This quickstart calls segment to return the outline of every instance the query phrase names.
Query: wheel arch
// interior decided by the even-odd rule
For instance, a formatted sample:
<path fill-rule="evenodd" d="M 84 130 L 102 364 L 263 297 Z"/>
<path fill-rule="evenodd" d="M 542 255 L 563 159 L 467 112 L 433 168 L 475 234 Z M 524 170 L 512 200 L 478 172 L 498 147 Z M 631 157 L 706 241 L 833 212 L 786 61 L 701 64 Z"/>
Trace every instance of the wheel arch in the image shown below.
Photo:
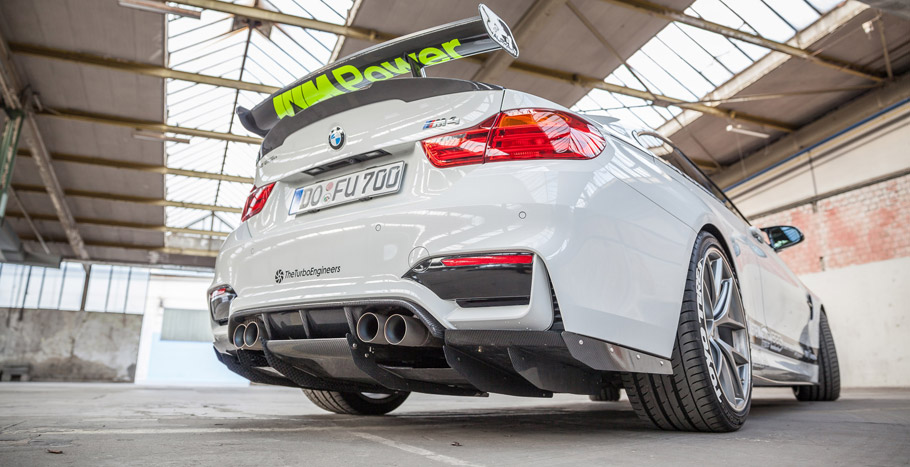
<path fill-rule="evenodd" d="M 738 281 L 738 275 L 737 266 L 729 244 L 725 236 L 721 232 L 719 228 L 712 223 L 709 222 L 704 224 L 698 232 L 698 233 L 707 232 L 714 236 L 718 241 L 723 249 L 724 252 L 729 260 L 731 268 Z M 694 242 L 693 240 L 692 248 L 694 248 Z"/>

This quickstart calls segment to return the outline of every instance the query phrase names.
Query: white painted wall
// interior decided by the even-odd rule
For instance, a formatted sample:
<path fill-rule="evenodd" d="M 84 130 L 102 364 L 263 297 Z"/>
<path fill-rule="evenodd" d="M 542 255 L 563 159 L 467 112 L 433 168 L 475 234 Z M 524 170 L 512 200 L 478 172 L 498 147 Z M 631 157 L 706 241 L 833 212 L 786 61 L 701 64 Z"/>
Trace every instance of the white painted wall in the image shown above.
<path fill-rule="evenodd" d="M 821 298 L 825 306 L 838 352 L 843 387 L 881 387 L 910 386 L 910 257 L 889 260 L 845 267 L 801 276 L 802 281 Z"/>
<path fill-rule="evenodd" d="M 148 300 L 142 326 L 137 363 L 135 382 L 139 384 L 196 385 L 249 384 L 247 380 L 230 372 L 216 359 L 210 343 L 190 342 L 168 342 L 159 340 L 165 308 L 195 310 L 208 310 L 205 296 L 207 288 L 211 285 L 211 277 L 166 276 L 153 274 L 150 279 L 147 298 Z M 166 379 L 150 371 L 150 364 L 159 365 L 171 365 L 175 371 L 169 371 Z"/>
<path fill-rule="evenodd" d="M 728 193 L 744 215 L 750 216 L 821 194 L 910 168 L 910 102 L 903 105 L 820 146 L 732 190 Z M 810 171 L 809 156 L 812 160 Z"/>

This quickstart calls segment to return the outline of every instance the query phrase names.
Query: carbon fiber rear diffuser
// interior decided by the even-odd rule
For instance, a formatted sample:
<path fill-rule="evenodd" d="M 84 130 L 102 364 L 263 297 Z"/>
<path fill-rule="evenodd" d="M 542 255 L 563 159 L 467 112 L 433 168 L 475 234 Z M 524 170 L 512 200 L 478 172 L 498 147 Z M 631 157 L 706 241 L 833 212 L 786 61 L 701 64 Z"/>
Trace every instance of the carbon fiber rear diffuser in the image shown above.
<path fill-rule="evenodd" d="M 302 388 L 308 389 L 344 392 L 373 392 L 384 393 L 389 391 L 387 388 L 376 385 L 366 385 L 353 382 L 335 381 L 317 377 L 303 371 L 287 363 L 276 356 L 268 349 L 267 340 L 263 339 L 263 352 L 269 365 L 274 369 Z"/>
<path fill-rule="evenodd" d="M 352 357 L 358 368 L 382 385 L 390 389 L 401 391 L 447 395 L 470 396 L 488 396 L 485 392 L 472 388 L 467 388 L 423 381 L 405 379 L 383 368 L 377 363 L 375 353 L 370 350 L 371 346 L 358 340 L 349 333 L 347 339 L 352 352 Z"/>
<path fill-rule="evenodd" d="M 243 351 L 238 351 L 238 358 L 228 354 L 222 354 L 215 348 L 216 358 L 231 371 L 253 382 L 265 384 L 293 387 L 298 387 L 296 384 L 284 378 L 268 375 L 253 369 L 254 364 L 244 357 L 246 353 Z"/>

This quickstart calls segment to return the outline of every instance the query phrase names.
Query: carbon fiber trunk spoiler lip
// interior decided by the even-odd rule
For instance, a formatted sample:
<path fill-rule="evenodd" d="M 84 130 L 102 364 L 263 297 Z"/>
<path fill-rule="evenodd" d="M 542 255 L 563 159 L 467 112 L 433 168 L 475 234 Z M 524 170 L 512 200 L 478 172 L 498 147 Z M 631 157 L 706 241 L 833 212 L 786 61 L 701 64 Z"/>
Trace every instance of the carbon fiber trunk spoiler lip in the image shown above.
<path fill-rule="evenodd" d="M 421 77 L 423 68 L 470 56 L 503 49 L 515 58 L 519 51 L 508 25 L 483 4 L 478 4 L 479 16 L 457 21 L 410 34 L 373 46 L 329 64 L 280 89 L 251 109 L 238 106 L 236 111 L 241 124 L 250 132 L 264 137 L 282 118 L 293 116 L 318 103 L 363 89 L 374 83 L 406 75 Z"/>

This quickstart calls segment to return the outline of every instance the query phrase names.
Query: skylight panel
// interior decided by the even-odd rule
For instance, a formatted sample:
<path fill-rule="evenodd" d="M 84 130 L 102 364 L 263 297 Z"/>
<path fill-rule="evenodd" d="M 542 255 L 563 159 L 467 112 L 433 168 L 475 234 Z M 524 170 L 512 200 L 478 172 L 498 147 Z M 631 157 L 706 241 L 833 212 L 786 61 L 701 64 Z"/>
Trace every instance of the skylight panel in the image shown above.
<path fill-rule="evenodd" d="M 227 58 L 231 58 L 242 55 L 246 37 L 243 31 L 235 31 L 198 43 L 192 44 L 185 48 L 179 49 L 175 52 L 171 52 L 169 56 L 170 68 L 185 71 L 197 73 L 207 68 L 222 62 Z"/>
<path fill-rule="evenodd" d="M 616 69 L 605 81 L 612 84 L 620 85 L 643 91 L 647 90 L 632 74 L 624 65 Z M 648 83 L 647 81 L 644 83 L 650 86 L 654 83 Z"/>
<path fill-rule="evenodd" d="M 606 82 L 689 101 L 699 100 L 769 53 L 769 49 L 680 23 L 672 22 L 625 61 L 636 72 L 634 76 L 623 64 L 605 78 Z M 839 2 L 834 0 L 696 0 L 685 12 L 689 15 L 780 42 L 786 42 L 801 30 L 815 22 L 819 17 L 837 6 Z M 611 116 L 631 119 L 625 126 L 642 124 L 655 129 L 682 111 L 679 107 L 656 107 L 637 99 L 593 89 L 588 96 L 590 100 L 576 107 L 587 112 L 590 102 L 602 104 L 598 109 L 608 109 Z M 647 89 L 642 88 L 639 79 L 645 83 Z"/>
<path fill-rule="evenodd" d="M 273 65 L 267 62 L 267 66 L 263 66 L 255 56 L 248 56 L 246 62 L 244 72 L 244 77 L 259 83 L 279 87 L 283 86 L 286 82 L 282 81 L 281 75 L 286 77 L 286 73 L 279 72 L 277 76 L 273 71 Z"/>
<path fill-rule="evenodd" d="M 321 67 L 327 62 L 337 41 L 337 35 L 293 26 L 267 23 L 251 31 L 229 14 L 205 10 L 200 20 L 170 16 L 168 20 L 168 34 L 169 66 L 174 69 L 278 87 L 288 84 Z M 268 94 L 173 80 L 167 80 L 168 124 L 247 136 L 255 136 L 240 125 L 235 114 L 236 104 L 250 109 L 267 98 Z M 190 137 L 190 144 L 170 143 L 166 144 L 168 167 L 253 178 L 258 145 L 195 137 Z M 168 200 L 242 208 L 250 189 L 250 184 L 213 179 L 167 175 L 166 180 Z M 256 7 L 344 25 L 352 0 L 259 0 Z M 240 214 L 170 207 L 166 209 L 168 226 L 231 231 L 239 225 Z"/>
<path fill-rule="evenodd" d="M 204 138 L 190 138 L 190 144 L 168 143 L 168 166 L 174 168 L 199 171 L 213 173 L 218 173 L 221 167 L 221 159 L 224 149 L 225 142 L 217 140 Z"/>
<path fill-rule="evenodd" d="M 649 126 L 634 113 L 627 109 L 624 108 L 610 111 L 608 115 L 612 117 L 619 118 L 621 125 L 628 128 L 648 128 Z"/>
<path fill-rule="evenodd" d="M 663 119 L 668 120 L 673 119 L 673 116 L 680 114 L 680 109 L 677 107 L 669 107 L 651 106 Z"/>
<path fill-rule="evenodd" d="M 185 36 L 192 32 L 211 27 L 221 27 L 229 30 L 232 16 L 228 14 L 212 10 L 203 10 L 201 18 L 197 19 L 188 17 L 181 17 L 169 16 L 169 20 L 167 24 L 169 42 L 176 41 L 186 41 Z M 218 33 L 216 32 L 207 31 L 207 38 Z M 223 23 L 227 23 L 227 26 L 215 26 Z"/>
<path fill-rule="evenodd" d="M 819 14 L 809 5 L 802 0 L 763 0 L 765 4 L 782 16 L 787 22 L 798 30 L 802 30 L 811 24 L 819 18 Z"/>
<path fill-rule="evenodd" d="M 236 207 L 243 207 L 250 192 L 250 185 L 242 183 L 234 182 L 222 181 L 218 193 L 216 200 L 216 204 L 221 206 Z"/>
<path fill-rule="evenodd" d="M 321 63 L 326 63 L 330 57 L 337 37 L 333 34 L 320 31 L 308 30 L 300 28 L 282 26 L 281 28 L 289 37 L 308 49 Z"/>
<path fill-rule="evenodd" d="M 217 180 L 188 177 L 177 175 L 167 175 L 166 180 L 167 194 L 165 198 L 172 201 L 205 204 L 212 204 L 215 199 L 218 184 Z"/>
<path fill-rule="evenodd" d="M 665 73 L 686 90 L 692 96 L 686 98 L 696 98 L 711 91 L 714 87 L 703 75 L 660 40 L 651 40 L 640 50 L 644 53 L 660 67 Z M 674 97 L 678 97 L 672 94 L 669 94 Z"/>
<path fill-rule="evenodd" d="M 739 50 L 746 54 L 752 62 L 759 60 L 770 52 L 769 49 L 749 43 L 741 41 L 737 39 L 727 39 L 732 44 Z"/>
<path fill-rule="evenodd" d="M 643 122 L 643 127 L 650 128 L 658 127 L 664 123 L 666 119 L 664 118 L 650 106 L 631 108 L 629 110 L 634 113 L 639 120 Z"/>
<path fill-rule="evenodd" d="M 838 6 L 844 0 L 807 0 L 808 5 L 809 4 L 816 10 L 823 14 L 828 12 Z"/>
<path fill-rule="evenodd" d="M 585 98 L 585 106 L 584 110 L 611 109 L 617 109 L 625 107 L 617 98 L 618 95 L 599 89 L 593 89 Z"/>
<path fill-rule="evenodd" d="M 323 44 L 319 41 L 312 37 L 307 35 L 303 35 L 303 41 L 298 41 L 286 33 L 286 28 L 274 28 L 270 37 L 274 44 L 282 50 L 291 55 L 306 69 L 310 71 L 316 70 L 322 66 L 328 58 L 325 56 Z"/>
<path fill-rule="evenodd" d="M 746 18 L 748 22 L 757 32 L 762 37 L 780 42 L 784 42 L 794 35 L 797 31 L 792 28 L 769 8 L 765 4 L 758 0 L 736 0 L 728 3 L 727 6 L 738 14 L 742 18 Z"/>
<path fill-rule="evenodd" d="M 169 50 L 174 51 L 206 41 L 231 31 L 233 17 L 227 14 L 208 10 L 204 14 L 202 20 L 197 20 L 190 18 L 186 18 L 182 21 L 176 21 L 168 23 L 169 41 Z M 181 28 L 177 28 L 178 24 L 188 26 Z"/>
<path fill-rule="evenodd" d="M 737 73 L 747 67 L 756 59 L 768 53 L 768 49 L 756 47 L 758 53 L 756 57 L 751 57 L 745 53 L 744 48 L 738 47 L 741 43 L 734 43 L 724 36 L 687 25 L 681 24 L 675 25 L 675 27 L 694 41 L 707 51 L 732 73 Z"/>
<path fill-rule="evenodd" d="M 226 232 L 230 232 L 236 229 L 240 224 L 241 214 L 239 213 L 220 212 L 215 214 L 216 217 L 224 223 L 215 222 L 214 230 Z"/>
<path fill-rule="evenodd" d="M 662 43 L 670 48 L 684 60 L 698 71 L 715 86 L 721 84 L 732 77 L 732 73 L 700 44 L 695 41 L 680 28 L 673 24 L 663 30 L 658 36 Z"/>
<path fill-rule="evenodd" d="M 344 24 L 346 17 L 346 13 L 351 7 L 353 2 L 349 0 L 339 1 L 309 0 L 264 0 L 268 5 L 276 10 L 295 15 L 302 16 L 311 17 L 318 20 L 337 24 Z"/>
<path fill-rule="evenodd" d="M 227 155 L 224 159 L 223 169 L 219 168 L 224 174 L 249 177 L 255 176 L 255 164 L 259 148 L 255 145 L 241 143 L 229 142 L 227 145 Z M 246 185 L 245 191 L 248 195 L 250 189 L 249 185 Z"/>
<path fill-rule="evenodd" d="M 213 111 L 219 111 L 219 106 L 225 103 L 225 99 L 232 100 L 234 92 L 226 88 L 214 87 L 208 87 L 210 88 L 196 93 L 187 93 L 187 98 L 179 101 L 174 102 L 169 106 L 168 117 L 168 121 L 174 124 L 180 124 L 183 126 L 191 125 L 190 122 L 200 116 L 206 118 L 211 116 Z M 224 109 L 220 108 L 220 113 L 224 114 Z"/>
<path fill-rule="evenodd" d="M 653 92 L 681 99 L 690 100 L 698 97 L 685 87 L 657 63 L 648 55 L 639 52 L 628 59 L 627 63 L 642 75 L 647 76 L 649 80 L 657 86 L 657 89 L 652 89 Z"/>
<path fill-rule="evenodd" d="M 257 32 L 251 38 L 250 54 L 255 57 L 260 64 L 264 66 L 277 67 L 269 70 L 284 80 L 282 84 L 289 84 L 298 78 L 307 74 L 310 70 L 299 61 L 297 55 L 287 50 L 281 48 L 268 38 Z M 281 75 L 276 73 L 278 69 L 282 70 L 286 75 Z M 261 55 L 254 51 L 254 47 Z"/>
<path fill-rule="evenodd" d="M 176 207 L 166 207 L 166 215 L 168 222 L 167 226 L 186 228 L 196 228 L 207 229 L 207 225 L 204 226 L 204 220 L 211 215 L 211 211 Z"/>
<path fill-rule="evenodd" d="M 752 33 L 757 32 L 743 20 L 743 18 L 736 13 L 720 0 L 697 0 L 685 12 L 690 15 L 700 17 L 706 20 L 732 28 Z"/>

